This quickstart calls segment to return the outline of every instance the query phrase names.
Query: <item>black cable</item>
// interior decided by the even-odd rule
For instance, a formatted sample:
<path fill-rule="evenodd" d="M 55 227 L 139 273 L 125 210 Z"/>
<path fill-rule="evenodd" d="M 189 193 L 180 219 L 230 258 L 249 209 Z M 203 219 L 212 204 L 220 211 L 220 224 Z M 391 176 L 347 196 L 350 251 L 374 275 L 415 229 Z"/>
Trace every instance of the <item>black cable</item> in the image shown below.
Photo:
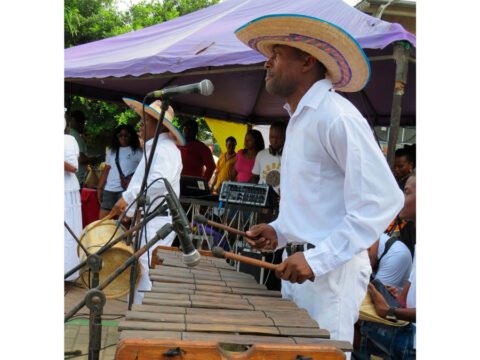
<path fill-rule="evenodd" d="M 88 355 L 88 351 L 87 353 L 78 355 L 70 356 L 63 358 L 65 359 L 69 359 L 78 358 L 83 356 L 87 356 Z M 102 351 L 110 347 L 118 345 L 116 344 L 118 343 L 114 343 L 105 346 L 99 349 L 99 351 Z"/>
<path fill-rule="evenodd" d="M 127 315 L 123 314 L 107 314 L 109 315 L 102 314 L 102 321 L 106 320 L 107 321 L 111 321 L 123 318 Z M 77 314 L 73 316 L 72 316 L 66 324 L 69 324 L 72 320 L 76 320 L 81 319 L 89 320 L 90 318 L 88 314 Z M 107 316 L 115 316 L 112 318 L 106 318 L 104 317 L 109 317 Z"/>

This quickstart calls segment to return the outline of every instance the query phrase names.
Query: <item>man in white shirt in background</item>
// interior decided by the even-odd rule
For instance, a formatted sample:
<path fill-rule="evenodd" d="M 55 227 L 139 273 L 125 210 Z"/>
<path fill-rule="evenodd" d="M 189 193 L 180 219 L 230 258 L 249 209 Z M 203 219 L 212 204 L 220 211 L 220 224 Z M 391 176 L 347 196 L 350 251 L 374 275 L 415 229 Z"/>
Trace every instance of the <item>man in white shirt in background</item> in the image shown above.
<path fill-rule="evenodd" d="M 271 186 L 278 195 L 280 187 L 280 175 L 281 157 L 285 139 L 286 123 L 282 121 L 276 121 L 270 126 L 269 133 L 269 139 L 270 145 L 268 149 L 264 149 L 257 153 L 252 171 L 252 175 L 249 181 L 250 183 L 267 184 Z"/>
<path fill-rule="evenodd" d="M 403 289 L 399 296 L 400 300 L 405 303 L 405 307 L 399 308 L 389 306 L 382 294 L 377 290 L 373 284 L 369 284 L 368 289 L 378 315 L 383 318 L 396 319 L 410 322 L 407 326 L 395 327 L 382 324 L 367 322 L 362 326 L 361 331 L 363 338 L 359 354 L 359 358 L 364 359 L 369 359 L 371 355 L 387 356 L 393 359 L 412 360 L 416 359 L 416 260 L 417 254 L 415 250 L 412 268 L 408 281 L 405 282 Z M 413 172 L 406 181 L 404 190 L 405 194 L 405 204 L 400 214 L 401 218 L 409 220 L 416 226 L 416 176 Z M 393 294 L 397 296 L 398 292 Z"/>
<path fill-rule="evenodd" d="M 180 176 L 182 169 L 182 161 L 180 152 L 176 145 L 184 145 L 185 141 L 181 133 L 172 123 L 174 116 L 173 108 L 169 107 L 165 114 L 152 162 L 147 179 L 147 195 L 150 199 L 149 207 L 153 210 L 159 205 L 167 191 L 163 181 L 157 179 L 166 178 L 178 197 L 180 192 Z M 140 192 L 146 164 L 144 156 L 136 169 L 127 189 L 111 210 L 111 214 L 120 215 L 131 205 L 127 212 L 127 216 L 132 217 L 136 207 L 136 199 Z M 157 100 L 149 106 L 145 105 L 146 118 L 142 119 L 139 133 L 144 141 L 147 158 L 149 158 L 154 136 L 161 110 L 161 102 Z M 141 256 L 139 261 L 142 272 L 141 276 L 136 285 L 133 304 L 138 304 L 142 302 L 145 291 L 151 290 L 152 284 L 149 275 L 149 266 L 148 259 L 151 258 L 155 246 Z M 156 235 L 157 231 L 161 229 L 166 223 L 171 223 L 172 219 L 170 213 L 165 213 L 150 220 L 143 229 L 141 244 L 143 246 Z M 132 99 L 124 98 L 124 102 L 141 116 L 143 115 L 142 103 Z M 158 241 L 156 245 L 171 246 L 176 234 L 172 232 L 164 239 Z"/>
<path fill-rule="evenodd" d="M 403 197 L 367 122 L 355 107 L 334 90 L 354 92 L 362 89 L 369 80 L 369 61 L 356 41 L 345 31 L 323 20 L 301 15 L 272 15 L 255 19 L 235 31 L 237 37 L 247 45 L 267 56 L 266 69 L 266 88 L 269 93 L 286 99 L 285 109 L 290 115 L 281 162 L 280 210 L 278 218 L 272 223 L 253 226 L 247 233 L 249 243 L 257 249 L 272 250 L 286 247 L 290 255 L 277 268 L 276 275 L 282 279 L 282 296 L 291 299 L 301 308 L 305 308 L 320 327 L 329 330 L 332 339 L 353 341 L 354 325 L 358 318 L 360 305 L 366 293 L 371 271 L 367 250 L 386 228 L 403 206 Z M 292 283 L 287 289 L 283 286 L 287 281 Z"/>
<path fill-rule="evenodd" d="M 397 288 L 402 289 L 405 282 L 409 278 L 412 266 L 412 256 L 407 246 L 398 238 L 394 239 L 394 241 L 388 249 L 385 248 L 392 237 L 385 233 L 381 235 L 379 240 L 369 251 L 370 256 L 374 258 L 372 266 L 374 270 L 374 274 L 373 278 L 379 280 L 385 285 L 393 286 Z"/>

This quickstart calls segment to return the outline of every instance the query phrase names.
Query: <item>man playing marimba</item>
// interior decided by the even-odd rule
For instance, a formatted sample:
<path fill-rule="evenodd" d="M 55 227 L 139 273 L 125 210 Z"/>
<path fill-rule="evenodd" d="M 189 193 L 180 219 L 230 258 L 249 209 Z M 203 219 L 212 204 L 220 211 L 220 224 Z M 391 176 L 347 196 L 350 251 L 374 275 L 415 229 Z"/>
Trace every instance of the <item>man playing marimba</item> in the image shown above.
<path fill-rule="evenodd" d="M 278 218 L 273 223 L 253 226 L 247 233 L 249 243 L 258 249 L 271 250 L 285 247 L 289 256 L 277 267 L 276 275 L 282 279 L 282 295 L 308 311 L 311 317 L 330 332 L 332 339 L 353 341 L 354 324 L 358 318 L 359 309 L 366 292 L 371 270 L 367 250 L 385 229 L 402 207 L 403 197 L 367 122 L 352 104 L 333 90 L 354 92 L 362 89 L 368 81 L 370 72 L 368 60 L 357 42 L 347 33 L 338 27 L 319 19 L 301 15 L 270 15 L 253 20 L 237 30 L 236 35 L 243 43 L 267 56 L 266 69 L 266 88 L 269 93 L 286 98 L 285 108 L 290 116 L 281 163 L 280 210 Z"/>
<path fill-rule="evenodd" d="M 182 168 L 181 155 L 176 145 L 184 145 L 185 141 L 179 130 L 172 123 L 174 116 L 173 108 L 169 107 L 165 114 L 151 166 L 147 179 L 147 194 L 151 200 L 150 208 L 153 209 L 161 202 L 161 198 L 167 191 L 163 181 L 158 178 L 167 178 L 178 197 L 180 190 L 180 176 Z M 140 191 L 145 171 L 145 157 L 141 161 L 137 167 L 128 187 L 111 211 L 114 215 L 119 215 L 124 212 L 129 205 L 133 205 L 127 212 L 127 216 L 132 216 L 136 207 L 135 201 Z M 145 118 L 141 120 L 140 133 L 144 141 L 147 158 L 149 156 L 161 110 L 161 102 L 157 100 L 149 106 L 145 105 Z M 140 304 L 143 298 L 143 291 L 151 291 L 152 283 L 149 277 L 149 268 L 147 252 L 140 257 L 139 262 L 142 269 L 142 274 L 137 284 L 134 297 L 134 304 Z M 143 231 L 141 241 L 143 246 L 149 241 L 164 224 L 172 222 L 170 214 L 166 213 L 149 221 Z M 141 116 L 143 112 L 142 103 L 132 99 L 124 98 L 125 103 Z M 159 241 L 157 245 L 171 246 L 176 234 L 172 233 L 164 239 Z M 153 247 L 149 251 L 151 259 Z"/>

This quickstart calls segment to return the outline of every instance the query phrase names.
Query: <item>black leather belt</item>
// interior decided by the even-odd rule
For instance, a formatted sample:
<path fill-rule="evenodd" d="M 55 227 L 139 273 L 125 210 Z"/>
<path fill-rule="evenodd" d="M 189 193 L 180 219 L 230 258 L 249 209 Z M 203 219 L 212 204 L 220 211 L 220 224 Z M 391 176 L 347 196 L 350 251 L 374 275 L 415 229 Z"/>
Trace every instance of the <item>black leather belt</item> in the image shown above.
<path fill-rule="evenodd" d="M 297 252 L 301 252 L 305 251 L 305 244 L 306 246 L 306 250 L 308 250 L 316 247 L 315 246 L 315 245 L 309 243 L 303 244 L 298 244 L 288 243 L 285 248 L 287 252 L 287 255 L 290 256 Z"/>
<path fill-rule="evenodd" d="M 165 211 L 161 213 L 156 215 L 156 216 L 160 216 L 164 217 L 165 216 L 169 216 L 171 215 L 169 210 L 168 209 L 166 210 Z M 153 213 L 152 212 L 148 214 L 150 215 L 149 216 Z"/>

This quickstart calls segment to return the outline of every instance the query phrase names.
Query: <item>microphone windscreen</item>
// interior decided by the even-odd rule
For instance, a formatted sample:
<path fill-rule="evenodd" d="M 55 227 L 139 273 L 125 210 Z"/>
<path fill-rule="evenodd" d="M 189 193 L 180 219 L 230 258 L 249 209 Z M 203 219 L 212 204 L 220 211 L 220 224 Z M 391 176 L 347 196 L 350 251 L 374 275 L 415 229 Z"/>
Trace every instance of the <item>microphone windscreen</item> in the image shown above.
<path fill-rule="evenodd" d="M 209 96 L 213 93 L 214 89 L 213 83 L 209 80 L 208 79 L 204 79 L 199 83 L 200 93 L 200 94 L 205 96 Z"/>

